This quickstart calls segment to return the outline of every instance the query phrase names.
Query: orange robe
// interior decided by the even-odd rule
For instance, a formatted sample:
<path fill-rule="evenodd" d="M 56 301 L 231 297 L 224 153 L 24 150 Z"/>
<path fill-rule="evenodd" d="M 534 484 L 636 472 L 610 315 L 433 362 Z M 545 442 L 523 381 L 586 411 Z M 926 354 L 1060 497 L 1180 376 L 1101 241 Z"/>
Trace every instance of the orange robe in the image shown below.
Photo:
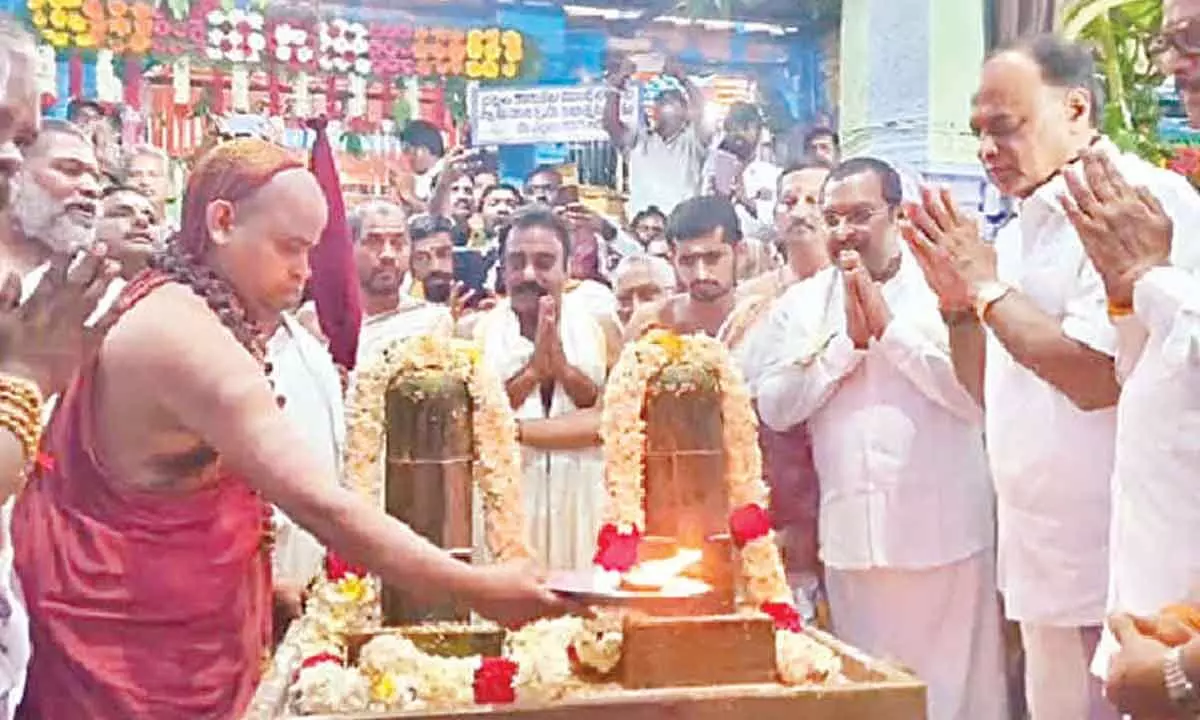
<path fill-rule="evenodd" d="M 92 399 L 97 363 L 85 368 L 62 399 L 44 439 L 44 455 L 15 506 L 12 521 L 15 561 L 28 606 L 33 652 L 26 695 L 18 717 L 51 720 L 169 720 L 239 717 L 248 705 L 257 684 L 270 638 L 269 506 L 242 480 L 210 466 L 202 488 L 180 495 L 149 493 L 123 484 L 103 467 L 95 453 Z M 163 282 L 163 277 L 143 277 L 131 284 L 122 300 L 132 303 Z"/>

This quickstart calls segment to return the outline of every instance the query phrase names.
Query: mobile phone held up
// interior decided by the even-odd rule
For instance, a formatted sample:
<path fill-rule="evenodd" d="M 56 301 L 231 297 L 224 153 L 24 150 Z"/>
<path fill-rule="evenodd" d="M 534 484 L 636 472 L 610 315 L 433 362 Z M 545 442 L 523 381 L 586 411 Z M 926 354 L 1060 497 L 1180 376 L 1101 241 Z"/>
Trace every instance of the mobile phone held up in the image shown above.
<path fill-rule="evenodd" d="M 471 293 L 473 297 L 467 305 L 472 308 L 481 300 L 486 293 L 484 288 L 488 268 L 483 256 L 478 250 L 470 248 L 455 248 L 453 255 L 453 272 L 455 280 L 462 284 L 464 293 Z"/>
<path fill-rule="evenodd" d="M 737 178 L 743 170 L 742 162 L 737 156 L 727 150 L 719 149 L 714 152 L 713 163 L 713 181 L 715 193 L 722 196 L 728 196 L 732 194 Z"/>

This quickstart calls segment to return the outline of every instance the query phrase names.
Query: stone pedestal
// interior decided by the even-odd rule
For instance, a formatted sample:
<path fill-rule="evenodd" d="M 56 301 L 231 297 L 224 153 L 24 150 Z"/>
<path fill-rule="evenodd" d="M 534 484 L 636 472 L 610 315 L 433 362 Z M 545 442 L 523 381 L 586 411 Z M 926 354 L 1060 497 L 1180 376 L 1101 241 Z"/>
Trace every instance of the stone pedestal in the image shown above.
<path fill-rule="evenodd" d="M 960 203 L 972 209 L 979 209 L 986 180 L 976 158 L 977 143 L 969 128 L 971 98 L 976 91 L 985 45 L 985 0 L 843 0 L 840 52 L 840 125 L 844 156 L 873 155 L 893 163 L 904 174 L 951 186 Z"/>

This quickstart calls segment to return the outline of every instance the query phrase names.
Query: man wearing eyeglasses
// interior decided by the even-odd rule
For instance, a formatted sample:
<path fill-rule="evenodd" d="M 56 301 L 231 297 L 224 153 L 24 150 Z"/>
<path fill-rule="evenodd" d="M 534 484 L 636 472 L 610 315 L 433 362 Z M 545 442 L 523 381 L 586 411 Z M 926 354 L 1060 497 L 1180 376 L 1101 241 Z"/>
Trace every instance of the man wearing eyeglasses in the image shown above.
<path fill-rule="evenodd" d="M 821 196 L 831 255 L 838 263 L 791 287 L 770 313 L 766 334 L 780 341 L 762 349 L 765 369 L 751 385 L 764 423 L 780 433 L 807 422 L 820 486 L 819 539 L 834 633 L 872 655 L 897 658 L 927 683 L 930 720 L 1004 720 L 1007 714 L 993 554 L 993 502 L 982 435 L 982 410 L 956 379 L 937 299 L 899 238 L 902 179 L 893 167 L 875 158 L 855 158 L 832 170 Z"/>

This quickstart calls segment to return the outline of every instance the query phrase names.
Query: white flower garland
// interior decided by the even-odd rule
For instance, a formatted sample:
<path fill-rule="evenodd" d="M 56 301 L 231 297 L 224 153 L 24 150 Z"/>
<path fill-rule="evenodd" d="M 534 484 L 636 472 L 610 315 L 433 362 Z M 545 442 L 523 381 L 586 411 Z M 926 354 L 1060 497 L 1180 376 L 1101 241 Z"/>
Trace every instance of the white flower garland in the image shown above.
<path fill-rule="evenodd" d="M 227 12 L 220 10 L 211 10 L 205 18 L 208 24 L 206 54 L 210 60 L 221 60 L 233 63 L 255 64 L 260 62 L 267 43 L 263 30 L 264 26 L 264 16 L 259 12 L 251 10 L 232 9 Z"/>
<path fill-rule="evenodd" d="M 361 23 L 336 19 L 329 21 L 323 21 L 318 24 L 319 47 L 318 66 L 321 70 L 355 74 L 366 76 L 371 72 L 369 53 L 370 46 L 367 27 Z"/>
<path fill-rule="evenodd" d="M 442 336 L 421 336 L 394 341 L 374 356 L 371 362 L 357 371 L 352 398 L 347 408 L 347 429 L 345 465 L 348 484 L 373 502 L 382 503 L 383 483 L 378 465 L 386 431 L 385 416 L 386 392 L 400 379 L 414 376 L 447 375 L 465 381 L 472 403 L 472 423 L 475 457 L 473 465 L 474 479 L 482 497 L 487 547 L 497 560 L 532 557 L 524 539 L 524 512 L 521 500 L 521 453 L 516 437 L 516 425 L 501 383 L 480 360 L 479 352 L 471 342 Z"/>
<path fill-rule="evenodd" d="M 720 394 L 726 483 L 731 512 L 731 528 L 736 540 L 744 518 L 751 521 L 741 549 L 741 576 L 747 604 L 772 616 L 776 622 L 777 661 L 781 678 L 786 682 L 822 680 L 835 674 L 838 662 L 836 654 L 802 634 L 773 530 L 765 522 L 769 493 L 762 477 L 757 422 L 745 383 L 722 342 L 702 335 L 681 336 L 657 329 L 626 347 L 610 375 L 605 391 L 601 430 L 607 471 L 606 482 L 609 498 L 606 520 L 620 536 L 638 538 L 645 528 L 644 462 L 646 449 L 644 406 L 650 383 L 672 364 L 698 366 L 711 372 Z"/>
<path fill-rule="evenodd" d="M 308 29 L 284 22 L 277 24 L 274 28 L 275 50 L 275 57 L 279 62 L 290 63 L 294 61 L 299 65 L 307 65 L 315 60 L 315 52 L 312 46 L 312 38 Z"/>

